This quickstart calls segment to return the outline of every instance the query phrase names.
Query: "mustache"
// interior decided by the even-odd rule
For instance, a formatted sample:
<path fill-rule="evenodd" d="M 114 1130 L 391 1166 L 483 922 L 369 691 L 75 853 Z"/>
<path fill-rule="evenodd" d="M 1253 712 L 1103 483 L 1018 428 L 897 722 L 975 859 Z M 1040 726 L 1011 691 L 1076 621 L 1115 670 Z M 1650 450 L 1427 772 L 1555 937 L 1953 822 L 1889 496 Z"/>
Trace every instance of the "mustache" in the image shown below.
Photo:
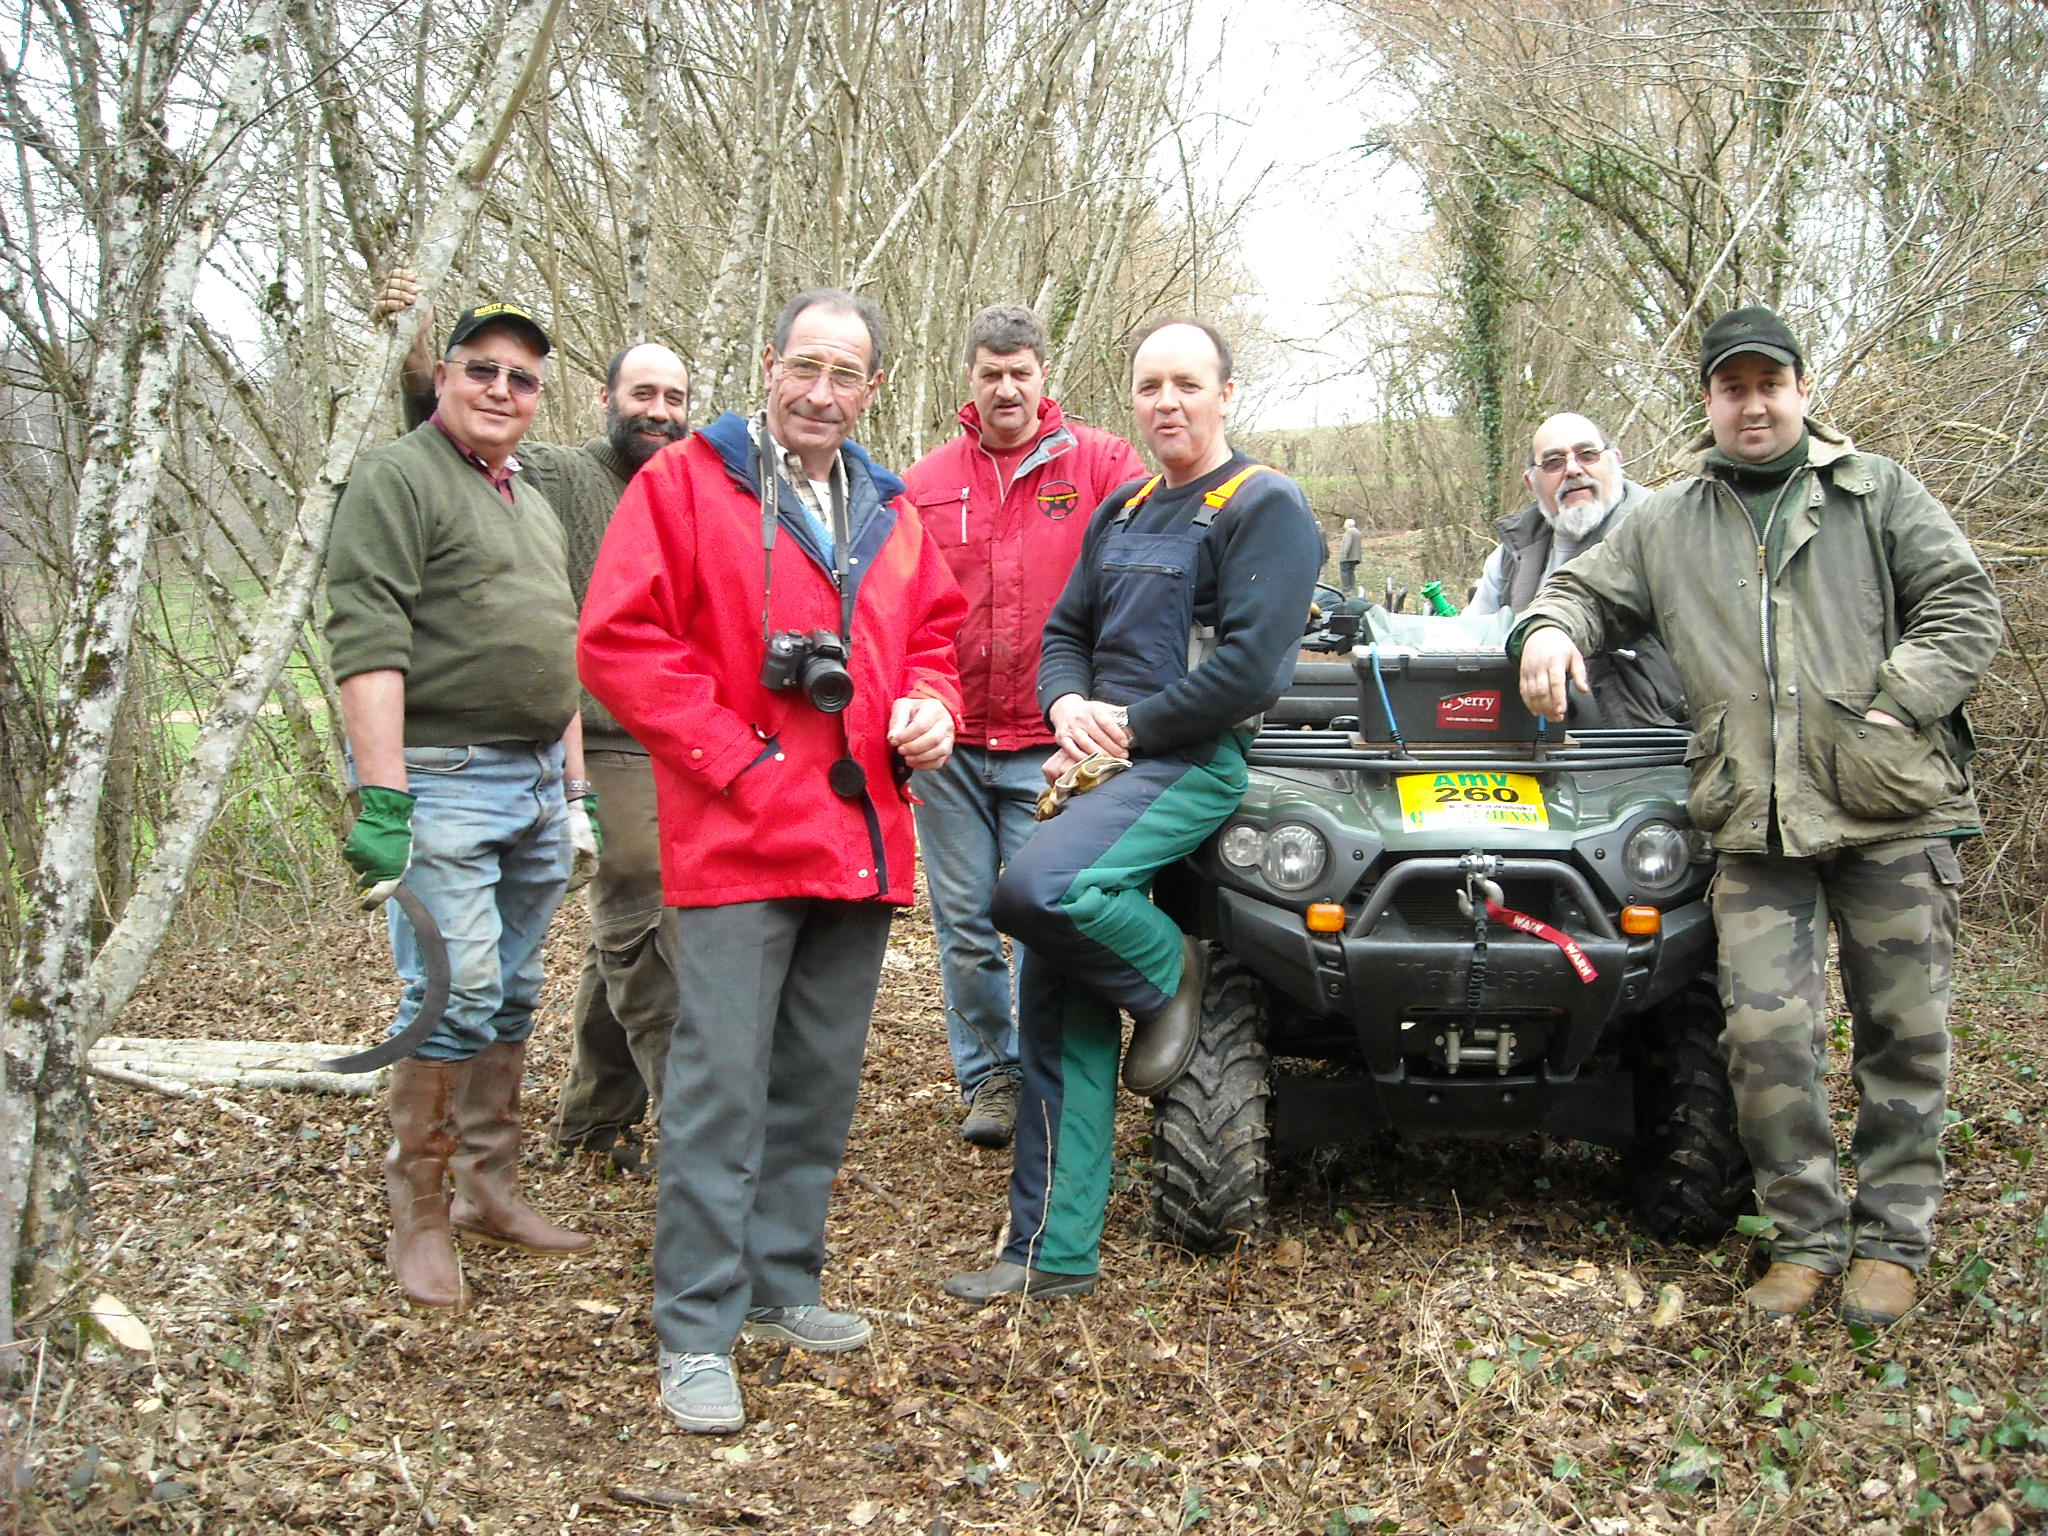
<path fill-rule="evenodd" d="M 672 441 L 679 440 L 687 433 L 686 425 L 672 418 L 656 418 L 637 414 L 622 418 L 622 428 L 629 432 L 661 435 Z"/>

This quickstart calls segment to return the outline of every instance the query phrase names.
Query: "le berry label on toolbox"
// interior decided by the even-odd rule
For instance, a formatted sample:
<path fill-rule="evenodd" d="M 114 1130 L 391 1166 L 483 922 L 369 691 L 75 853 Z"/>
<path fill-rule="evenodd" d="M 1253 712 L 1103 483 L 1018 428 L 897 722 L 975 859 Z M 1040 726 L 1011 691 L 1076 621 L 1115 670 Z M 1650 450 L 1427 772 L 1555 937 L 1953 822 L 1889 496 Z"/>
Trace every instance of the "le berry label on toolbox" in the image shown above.
<path fill-rule="evenodd" d="M 1448 772 L 1399 775 L 1398 788 L 1403 820 L 1410 828 L 1429 829 L 1474 825 L 1501 825 L 1544 829 L 1549 824 L 1540 784 L 1533 775 L 1512 773 Z"/>

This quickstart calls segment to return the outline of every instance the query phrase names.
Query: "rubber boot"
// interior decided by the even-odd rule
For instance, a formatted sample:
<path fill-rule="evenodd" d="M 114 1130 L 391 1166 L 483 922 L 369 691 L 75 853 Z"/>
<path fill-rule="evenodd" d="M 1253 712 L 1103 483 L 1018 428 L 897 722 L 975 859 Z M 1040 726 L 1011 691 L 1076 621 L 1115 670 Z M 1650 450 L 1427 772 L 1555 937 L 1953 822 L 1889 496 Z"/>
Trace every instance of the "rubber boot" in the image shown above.
<path fill-rule="evenodd" d="M 455 1106 L 460 1142 L 450 1164 L 455 1186 L 451 1217 L 454 1229 L 491 1243 L 547 1254 L 575 1253 L 592 1247 L 593 1238 L 556 1225 L 526 1203 L 516 1188 L 520 1145 L 520 1093 L 525 1052 L 525 1043 L 498 1042 L 481 1050 L 472 1060 L 467 1089 Z"/>
<path fill-rule="evenodd" d="M 394 1137 L 383 1163 L 392 1222 L 386 1258 L 402 1293 L 415 1304 L 454 1308 L 464 1303 L 465 1292 L 450 1227 L 450 1203 L 445 1180 L 456 1143 L 453 1114 L 469 1076 L 471 1064 L 406 1058 L 392 1066 L 388 1092 L 388 1110 Z"/>

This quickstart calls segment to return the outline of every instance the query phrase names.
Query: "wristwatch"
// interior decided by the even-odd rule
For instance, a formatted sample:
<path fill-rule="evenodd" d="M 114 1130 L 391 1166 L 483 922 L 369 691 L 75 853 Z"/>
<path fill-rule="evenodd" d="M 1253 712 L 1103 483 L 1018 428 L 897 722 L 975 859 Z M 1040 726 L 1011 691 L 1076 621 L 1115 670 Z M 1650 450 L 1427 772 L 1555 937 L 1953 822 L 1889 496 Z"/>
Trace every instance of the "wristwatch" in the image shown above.
<path fill-rule="evenodd" d="M 1114 718 L 1116 725 L 1125 732 L 1127 749 L 1132 743 L 1128 716 L 1129 712 L 1128 707 L 1118 707 L 1115 711 Z"/>

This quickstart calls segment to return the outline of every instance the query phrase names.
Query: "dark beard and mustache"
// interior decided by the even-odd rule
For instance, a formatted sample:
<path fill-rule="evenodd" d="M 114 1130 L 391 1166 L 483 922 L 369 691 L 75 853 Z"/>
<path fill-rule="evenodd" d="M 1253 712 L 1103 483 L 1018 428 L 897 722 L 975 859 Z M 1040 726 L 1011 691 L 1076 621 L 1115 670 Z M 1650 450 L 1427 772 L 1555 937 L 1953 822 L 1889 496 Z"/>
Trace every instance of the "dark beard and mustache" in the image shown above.
<path fill-rule="evenodd" d="M 670 442 L 679 441 L 688 434 L 687 424 L 673 419 L 657 419 L 642 415 L 622 416 L 615 408 L 607 411 L 606 435 L 609 442 L 622 461 L 632 470 L 637 470 Z M 661 434 L 660 440 L 640 435 L 646 431 Z"/>

